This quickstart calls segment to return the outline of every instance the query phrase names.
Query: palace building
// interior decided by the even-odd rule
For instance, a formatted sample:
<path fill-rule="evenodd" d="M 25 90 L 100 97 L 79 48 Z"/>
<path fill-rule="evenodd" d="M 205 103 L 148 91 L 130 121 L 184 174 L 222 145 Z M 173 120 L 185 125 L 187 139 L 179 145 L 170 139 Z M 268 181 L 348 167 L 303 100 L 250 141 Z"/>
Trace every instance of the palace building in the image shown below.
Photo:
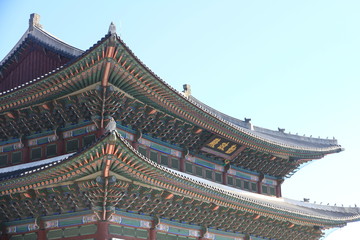
<path fill-rule="evenodd" d="M 108 240 L 113 239 L 188 240 L 255 240 L 268 239 L 301 240 L 322 238 L 324 230 L 345 225 L 349 222 L 360 220 L 360 208 L 327 206 L 283 198 L 281 192 L 281 185 L 286 178 L 291 176 L 302 164 L 343 150 L 335 139 L 317 139 L 285 133 L 283 129 L 271 130 L 255 126 L 251 123 L 251 119 L 240 120 L 224 114 L 204 104 L 192 95 L 189 85 L 184 85 L 184 92 L 177 91 L 151 71 L 125 44 L 116 33 L 115 25 L 111 24 L 108 33 L 85 52 L 65 43 L 43 29 L 39 21 L 39 15 L 31 14 L 29 28 L 10 52 L 0 63 L 0 222 L 2 229 L 0 240 L 59 239 L 72 240 L 81 239 Z"/>

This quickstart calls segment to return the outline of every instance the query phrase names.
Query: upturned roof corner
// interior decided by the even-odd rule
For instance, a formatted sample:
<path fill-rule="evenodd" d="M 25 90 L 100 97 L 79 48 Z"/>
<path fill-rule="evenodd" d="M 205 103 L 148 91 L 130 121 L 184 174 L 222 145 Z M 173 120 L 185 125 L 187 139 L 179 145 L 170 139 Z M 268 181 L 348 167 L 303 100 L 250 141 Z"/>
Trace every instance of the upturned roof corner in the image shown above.
<path fill-rule="evenodd" d="M 39 28 L 43 28 L 41 24 L 40 23 L 40 15 L 36 13 L 32 13 L 30 16 L 29 23 L 29 31 L 33 31 L 34 27 L 35 26 Z"/>

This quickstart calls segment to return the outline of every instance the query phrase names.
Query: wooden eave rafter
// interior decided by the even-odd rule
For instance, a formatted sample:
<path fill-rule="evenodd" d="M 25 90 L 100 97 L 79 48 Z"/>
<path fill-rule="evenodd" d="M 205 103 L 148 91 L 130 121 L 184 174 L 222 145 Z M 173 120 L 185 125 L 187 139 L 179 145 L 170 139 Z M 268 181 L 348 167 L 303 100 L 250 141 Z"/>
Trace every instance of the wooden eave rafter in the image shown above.
<path fill-rule="evenodd" d="M 133 149 L 129 143 L 121 137 L 112 133 L 96 144 L 87 150 L 63 162 L 52 167 L 17 178 L 4 181 L 0 183 L 0 196 L 9 195 L 28 191 L 32 189 L 40 189 L 50 185 L 60 185 L 73 182 L 83 178 L 88 175 L 101 171 L 105 181 L 110 178 L 111 171 L 132 181 L 141 182 L 149 186 L 153 186 L 159 189 L 163 189 L 177 196 L 182 196 L 192 198 L 204 202 L 208 202 L 223 207 L 258 215 L 264 217 L 306 226 L 320 226 L 329 227 L 340 226 L 344 224 L 348 221 L 353 221 L 359 218 L 359 216 L 353 216 L 346 218 L 330 218 L 318 215 L 310 215 L 297 210 L 288 210 L 257 202 L 257 200 L 231 193 L 203 183 L 182 176 L 149 160 Z"/>

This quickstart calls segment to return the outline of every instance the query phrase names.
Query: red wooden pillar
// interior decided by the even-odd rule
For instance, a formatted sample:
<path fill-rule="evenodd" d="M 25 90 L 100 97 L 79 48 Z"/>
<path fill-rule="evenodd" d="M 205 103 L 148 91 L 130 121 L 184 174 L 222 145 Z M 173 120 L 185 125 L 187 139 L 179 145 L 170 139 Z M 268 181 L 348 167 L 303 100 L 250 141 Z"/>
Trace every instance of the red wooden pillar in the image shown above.
<path fill-rule="evenodd" d="M 106 221 L 98 221 L 97 224 L 97 231 L 95 235 L 95 239 L 98 240 L 108 240 L 110 239 L 109 230 L 108 232 L 108 227 L 109 223 Z"/>
<path fill-rule="evenodd" d="M 63 132 L 59 131 L 57 131 L 58 138 L 59 138 L 57 146 L 58 148 L 57 153 L 58 155 L 62 155 L 65 154 L 66 149 L 65 148 L 65 142 L 63 134 Z"/>
<path fill-rule="evenodd" d="M 224 171 L 222 173 L 222 182 L 225 186 L 226 185 L 228 184 L 227 179 L 228 174 L 227 173 L 227 169 L 224 168 Z"/>
<path fill-rule="evenodd" d="M 140 139 L 135 137 L 131 144 L 132 144 L 133 148 L 137 150 L 138 150 L 139 143 L 138 140 Z"/>
<path fill-rule="evenodd" d="M 156 221 L 154 220 L 153 219 L 151 225 L 152 225 L 149 231 L 149 240 L 156 240 Z"/>
<path fill-rule="evenodd" d="M 24 138 L 23 142 L 24 146 L 24 149 L 23 147 L 22 153 L 23 163 L 28 163 L 30 160 L 30 152 L 28 144 L 29 141 L 28 140 Z"/>
<path fill-rule="evenodd" d="M 181 172 L 185 172 L 185 164 L 186 158 L 185 160 L 187 153 L 188 155 L 188 150 L 186 150 L 182 151 L 182 152 L 179 163 L 179 169 Z"/>
<path fill-rule="evenodd" d="M 262 192 L 262 182 L 264 178 L 264 175 L 262 174 L 260 174 L 258 178 L 257 186 L 258 190 L 258 193 L 261 194 Z"/>
<path fill-rule="evenodd" d="M 0 240 L 8 240 L 11 238 L 7 235 L 6 226 L 4 225 L 1 226 L 1 231 Z"/>
<path fill-rule="evenodd" d="M 281 197 L 282 196 L 281 189 L 281 184 L 282 184 L 284 180 L 283 179 L 281 180 L 277 180 L 276 191 L 276 197 Z"/>
<path fill-rule="evenodd" d="M 39 229 L 37 233 L 37 239 L 40 240 L 47 240 L 46 232 L 45 228 L 44 223 L 43 221 L 40 221 L 39 225 Z"/>

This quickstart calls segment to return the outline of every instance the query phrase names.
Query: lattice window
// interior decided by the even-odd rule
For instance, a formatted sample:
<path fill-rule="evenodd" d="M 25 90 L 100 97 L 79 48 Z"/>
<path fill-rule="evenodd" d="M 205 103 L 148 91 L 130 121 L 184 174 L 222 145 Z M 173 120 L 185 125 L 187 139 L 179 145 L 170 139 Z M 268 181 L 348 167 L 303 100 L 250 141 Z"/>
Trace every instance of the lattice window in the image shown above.
<path fill-rule="evenodd" d="M 32 161 L 35 160 L 41 159 L 42 155 L 42 152 L 41 148 L 35 148 L 31 150 L 31 159 Z"/>
<path fill-rule="evenodd" d="M 228 185 L 234 185 L 233 177 L 229 176 L 228 175 L 227 180 Z"/>
<path fill-rule="evenodd" d="M 215 181 L 221 183 L 222 183 L 222 173 L 215 172 Z"/>
<path fill-rule="evenodd" d="M 158 162 L 158 153 L 154 151 L 150 151 L 150 159 L 155 162 Z"/>
<path fill-rule="evenodd" d="M 244 189 L 249 190 L 250 190 L 250 183 L 248 181 L 244 181 Z"/>
<path fill-rule="evenodd" d="M 77 151 L 79 147 L 79 143 L 78 139 L 75 139 L 67 141 L 66 145 L 66 149 L 67 153 L 72 152 L 73 152 Z"/>
<path fill-rule="evenodd" d="M 95 142 L 96 140 L 96 138 L 94 134 L 90 135 L 88 135 L 83 137 L 83 146 L 88 146 Z"/>
<path fill-rule="evenodd" d="M 258 191 L 257 186 L 257 184 L 253 182 L 251 184 L 251 190 L 255 192 L 257 192 Z"/>
<path fill-rule="evenodd" d="M 202 177 L 203 175 L 203 171 L 202 167 L 198 166 L 195 166 L 195 169 L 196 175 Z"/>
<path fill-rule="evenodd" d="M 139 146 L 138 149 L 139 153 L 140 153 L 145 156 L 147 156 L 147 149 L 145 147 Z"/>
<path fill-rule="evenodd" d="M 211 170 L 207 170 L 206 168 L 205 173 L 206 180 L 207 179 L 211 179 L 212 181 L 213 177 L 213 174 Z"/>
<path fill-rule="evenodd" d="M 56 156 L 57 154 L 57 145 L 55 144 L 50 144 L 52 145 L 47 145 L 46 148 L 46 156 L 49 157 Z"/>
<path fill-rule="evenodd" d="M 241 188 L 243 188 L 242 183 L 243 181 L 242 180 L 237 178 L 235 182 L 236 187 L 243 189 Z"/>
<path fill-rule="evenodd" d="M 193 167 L 191 163 L 186 162 L 185 165 L 185 171 L 189 173 L 193 173 Z"/>
<path fill-rule="evenodd" d="M 0 166 L 5 166 L 9 163 L 7 163 L 8 159 L 8 155 L 7 154 L 5 155 L 0 155 Z"/>
<path fill-rule="evenodd" d="M 161 155 L 161 159 L 160 163 L 163 165 L 168 166 L 169 164 L 169 160 L 168 156 L 165 155 Z"/>
<path fill-rule="evenodd" d="M 11 156 L 12 160 L 12 164 L 17 164 L 22 162 L 22 152 L 18 151 L 20 152 L 13 152 L 12 154 L 12 158 Z"/>
<path fill-rule="evenodd" d="M 273 187 L 269 187 L 270 195 L 276 195 L 275 190 L 275 188 Z"/>
<path fill-rule="evenodd" d="M 179 170 L 179 160 L 175 158 L 172 158 L 171 161 L 171 167 L 174 169 Z"/>
<path fill-rule="evenodd" d="M 262 192 L 263 194 L 267 194 L 268 192 L 268 187 L 263 185 L 262 188 Z"/>

